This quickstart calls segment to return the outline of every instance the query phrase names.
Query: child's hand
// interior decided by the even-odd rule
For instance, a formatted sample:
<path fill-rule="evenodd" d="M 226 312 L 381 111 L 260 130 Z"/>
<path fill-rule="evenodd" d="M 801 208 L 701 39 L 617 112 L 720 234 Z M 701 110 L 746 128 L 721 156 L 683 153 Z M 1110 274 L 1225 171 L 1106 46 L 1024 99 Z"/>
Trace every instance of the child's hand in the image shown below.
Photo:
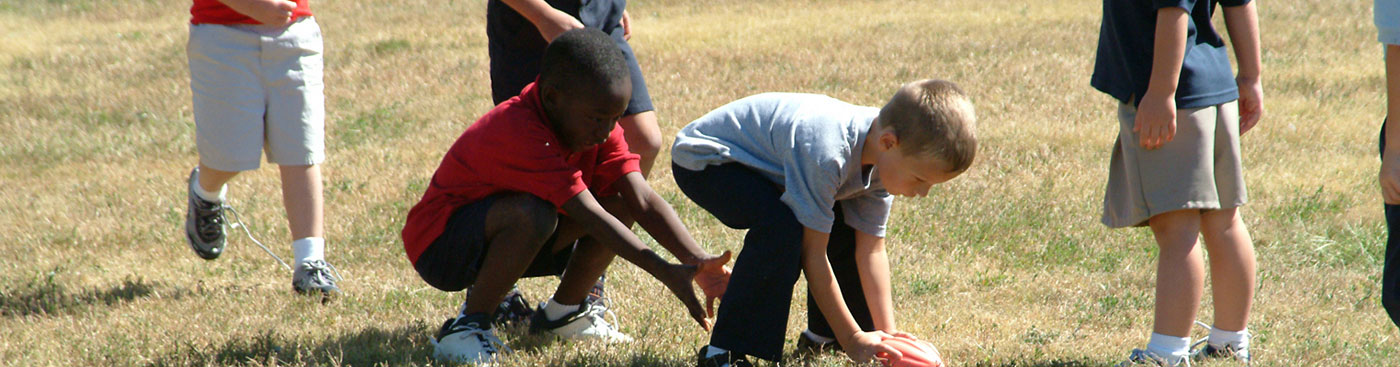
<path fill-rule="evenodd" d="M 666 268 L 655 276 L 679 299 L 683 302 L 689 314 L 704 330 L 709 331 L 712 326 L 706 318 L 704 311 L 695 295 L 691 280 L 695 278 L 697 273 L 697 265 L 666 264 Z"/>
<path fill-rule="evenodd" d="M 631 26 L 630 16 L 626 9 L 624 10 L 620 21 L 620 25 L 623 29 L 623 35 L 624 41 L 630 41 L 631 33 L 632 33 Z"/>
<path fill-rule="evenodd" d="M 709 317 L 714 317 L 714 301 L 724 296 L 731 273 L 731 269 L 726 265 L 732 257 L 732 253 L 726 250 L 721 255 L 699 260 L 698 269 L 695 275 L 694 280 L 701 288 L 706 297 L 705 311 Z"/>
<path fill-rule="evenodd" d="M 219 0 L 231 9 L 239 13 L 247 16 L 265 25 L 280 26 L 290 24 L 292 13 L 298 5 L 295 2 L 286 0 Z"/>
<path fill-rule="evenodd" d="M 1176 110 L 1174 98 L 1174 93 L 1161 95 L 1149 92 L 1141 99 L 1135 118 L 1133 131 L 1139 134 L 1139 143 L 1144 149 L 1153 150 L 1159 148 L 1173 139 L 1176 131 Z"/>
<path fill-rule="evenodd" d="M 1240 121 L 1239 135 L 1243 135 L 1258 123 L 1264 111 L 1262 100 L 1263 93 L 1261 84 L 1258 79 L 1247 79 L 1237 78 L 1237 83 L 1240 97 L 1238 105 Z"/>
<path fill-rule="evenodd" d="M 882 343 L 884 339 L 894 337 L 889 334 L 879 331 L 873 331 L 871 332 L 858 332 L 850 338 L 850 346 L 843 345 L 843 349 L 846 350 L 849 358 L 858 363 L 865 363 L 869 361 L 878 354 L 882 354 L 893 360 L 897 360 L 903 358 L 903 354 L 895 348 Z"/>
<path fill-rule="evenodd" d="M 566 31 L 576 29 L 580 29 L 585 27 L 579 20 L 564 12 L 556 9 L 551 9 L 544 13 L 544 19 L 535 24 L 540 33 L 547 42 L 550 42 Z"/>
<path fill-rule="evenodd" d="M 1380 169 L 1379 180 L 1382 190 L 1384 202 L 1391 205 L 1400 204 L 1400 152 L 1395 152 L 1388 146 L 1382 160 L 1382 164 Z"/>

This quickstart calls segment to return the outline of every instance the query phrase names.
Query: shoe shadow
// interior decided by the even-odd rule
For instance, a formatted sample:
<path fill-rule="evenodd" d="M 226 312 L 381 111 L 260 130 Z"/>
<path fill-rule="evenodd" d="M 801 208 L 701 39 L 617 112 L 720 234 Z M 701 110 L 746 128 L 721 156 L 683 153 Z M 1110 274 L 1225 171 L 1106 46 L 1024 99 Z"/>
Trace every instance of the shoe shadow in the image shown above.
<path fill-rule="evenodd" d="M 233 339 L 216 346 L 187 344 L 179 347 L 171 354 L 157 358 L 147 366 L 205 366 L 209 365 L 236 366 L 302 365 L 333 366 L 423 365 L 430 363 L 432 348 L 427 339 L 428 331 L 433 328 L 420 320 L 395 328 L 371 327 L 325 340 L 309 340 L 293 338 L 269 330 L 255 337 Z"/>
<path fill-rule="evenodd" d="M 133 301 L 140 298 L 155 297 L 178 299 L 192 292 L 184 289 L 170 287 L 158 282 L 151 282 L 141 278 L 128 277 L 117 284 L 104 289 L 100 288 L 74 291 L 55 276 L 61 272 L 56 269 L 39 278 L 20 282 L 18 286 L 10 289 L 0 289 L 0 317 L 21 317 L 35 315 L 71 314 L 95 306 L 112 306 Z"/>

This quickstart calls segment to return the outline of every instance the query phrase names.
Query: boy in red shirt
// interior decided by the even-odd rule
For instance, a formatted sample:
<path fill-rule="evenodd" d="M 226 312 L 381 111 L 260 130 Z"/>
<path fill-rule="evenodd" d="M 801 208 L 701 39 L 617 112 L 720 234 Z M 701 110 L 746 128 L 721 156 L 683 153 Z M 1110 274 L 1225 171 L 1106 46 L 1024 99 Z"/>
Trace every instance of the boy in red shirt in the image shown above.
<path fill-rule="evenodd" d="M 410 210 L 403 233 L 406 253 L 423 279 L 436 288 L 451 292 L 473 287 L 458 316 L 446 322 L 437 337 L 434 358 L 449 361 L 487 364 L 495 360 L 501 343 L 491 330 L 491 314 L 520 277 L 562 275 L 557 292 L 532 316 L 530 332 L 545 332 L 568 339 L 596 339 L 615 343 L 632 340 L 609 325 L 597 309 L 582 301 L 616 254 L 641 267 L 668 287 L 686 306 L 691 316 L 708 331 L 709 324 L 689 282 L 694 278 L 710 301 L 722 295 L 728 279 L 728 253 L 715 257 L 698 248 L 670 206 L 646 184 L 640 173 L 638 155 L 630 153 L 616 122 L 624 112 L 631 94 L 630 76 L 620 50 L 605 33 L 584 29 L 565 32 L 547 47 L 538 80 L 525 88 L 519 96 L 502 103 L 471 125 L 447 152 L 421 201 Z M 670 264 L 644 245 L 628 228 L 633 218 L 684 265 Z"/>

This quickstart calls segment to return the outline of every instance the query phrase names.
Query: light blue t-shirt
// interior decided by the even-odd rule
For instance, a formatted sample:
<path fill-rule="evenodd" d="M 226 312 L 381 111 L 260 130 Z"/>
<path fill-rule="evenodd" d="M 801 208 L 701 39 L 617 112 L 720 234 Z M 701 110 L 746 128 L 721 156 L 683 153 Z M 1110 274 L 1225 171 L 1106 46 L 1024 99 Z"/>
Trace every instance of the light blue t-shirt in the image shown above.
<path fill-rule="evenodd" d="M 1378 30 L 1378 40 L 1382 43 L 1390 45 L 1400 45 L 1400 0 L 1374 0 L 1374 15 L 1373 13 L 1374 22 Z"/>
<path fill-rule="evenodd" d="M 878 108 L 853 105 L 824 95 L 785 93 L 765 93 L 744 98 L 725 105 L 688 124 L 677 134 L 671 155 L 674 163 L 689 170 L 700 171 L 707 166 L 735 162 L 752 168 L 786 189 L 780 199 L 790 207 L 802 225 L 829 234 L 835 218 L 833 209 L 837 201 L 841 202 L 846 223 L 854 229 L 883 238 L 892 200 L 878 179 L 873 167 L 862 168 L 860 155 L 868 131 L 879 112 Z"/>

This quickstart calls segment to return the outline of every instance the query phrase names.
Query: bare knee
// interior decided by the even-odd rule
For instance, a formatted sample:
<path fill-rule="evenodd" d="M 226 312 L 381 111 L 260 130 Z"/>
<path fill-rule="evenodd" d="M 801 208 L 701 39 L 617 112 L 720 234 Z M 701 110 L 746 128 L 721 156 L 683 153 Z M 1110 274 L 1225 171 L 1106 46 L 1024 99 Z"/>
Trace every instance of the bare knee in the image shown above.
<path fill-rule="evenodd" d="M 1159 246 L 1164 254 L 1171 251 L 1180 251 L 1187 252 L 1196 245 L 1201 226 L 1199 212 L 1195 210 L 1179 210 L 1155 215 L 1149 219 L 1149 225 Z"/>
<path fill-rule="evenodd" d="M 657 157 L 662 147 L 662 135 L 659 128 L 655 111 L 648 111 L 625 117 L 619 120 L 619 124 L 623 127 L 625 139 L 631 151 L 644 157 Z"/>
<path fill-rule="evenodd" d="M 493 235 L 507 231 L 526 240 L 531 244 L 542 245 L 554 232 L 558 224 L 558 215 L 556 209 L 552 203 L 531 194 L 515 193 L 497 199 L 490 209 L 487 219 L 487 232 Z"/>

